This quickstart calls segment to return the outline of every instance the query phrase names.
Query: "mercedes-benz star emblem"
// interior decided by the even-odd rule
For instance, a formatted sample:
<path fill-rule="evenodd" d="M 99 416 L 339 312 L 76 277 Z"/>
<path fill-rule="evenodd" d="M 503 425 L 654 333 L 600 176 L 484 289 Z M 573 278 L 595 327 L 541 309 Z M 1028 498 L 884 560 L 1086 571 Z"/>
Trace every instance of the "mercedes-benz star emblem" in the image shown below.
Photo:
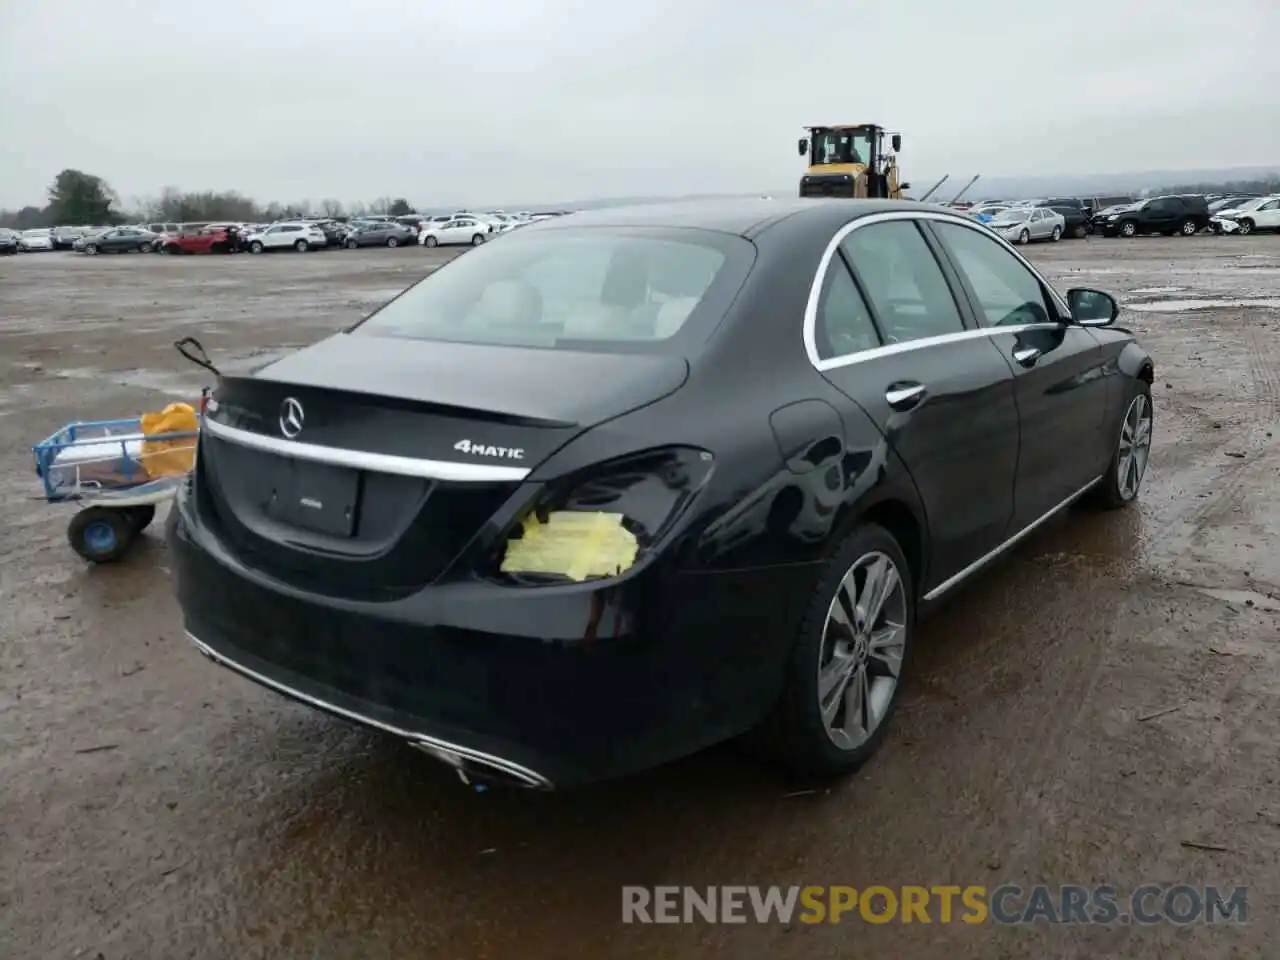
<path fill-rule="evenodd" d="M 293 439 L 302 431 L 304 423 L 304 412 L 301 404 L 297 399 L 290 397 L 283 401 L 279 420 L 279 424 L 282 435 L 288 439 Z"/>

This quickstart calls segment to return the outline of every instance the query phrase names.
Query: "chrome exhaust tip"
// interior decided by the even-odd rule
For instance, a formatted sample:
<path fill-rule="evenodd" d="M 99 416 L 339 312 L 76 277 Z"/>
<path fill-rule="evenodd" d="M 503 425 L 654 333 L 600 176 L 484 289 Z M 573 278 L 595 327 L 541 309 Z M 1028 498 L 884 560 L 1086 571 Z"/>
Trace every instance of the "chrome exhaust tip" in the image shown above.
<path fill-rule="evenodd" d="M 411 740 L 409 745 L 455 770 L 462 784 L 479 787 L 490 782 L 528 789 L 545 790 L 553 789 L 550 782 L 531 772 L 525 772 L 523 768 L 507 767 L 476 756 L 469 756 L 433 743 L 416 740 Z"/>

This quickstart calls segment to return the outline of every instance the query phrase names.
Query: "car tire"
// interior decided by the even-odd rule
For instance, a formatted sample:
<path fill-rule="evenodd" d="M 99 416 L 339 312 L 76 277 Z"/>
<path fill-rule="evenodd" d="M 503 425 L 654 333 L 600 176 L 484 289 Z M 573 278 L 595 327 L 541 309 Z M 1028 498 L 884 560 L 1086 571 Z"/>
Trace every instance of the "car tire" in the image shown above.
<path fill-rule="evenodd" d="M 1117 509 L 1131 504 L 1137 497 L 1148 466 L 1154 426 L 1154 413 L 1150 384 L 1141 379 L 1135 379 L 1128 394 L 1123 412 L 1113 434 L 1113 451 L 1107 470 L 1091 498 L 1094 504 L 1105 509 Z M 1131 441 L 1136 430 L 1138 439 L 1136 444 Z M 1142 433 L 1145 420 L 1145 443 Z"/>
<path fill-rule="evenodd" d="M 1059 242 L 1062 235 L 1061 227 L 1055 226 L 1052 231 L 1050 238 L 1052 242 Z"/>
<path fill-rule="evenodd" d="M 87 561 L 100 564 L 114 562 L 122 558 L 137 535 L 138 530 L 130 516 L 124 510 L 101 507 L 91 507 L 78 513 L 72 518 L 67 531 L 68 541 L 75 552 Z"/>
<path fill-rule="evenodd" d="M 152 244 L 148 241 L 144 241 L 139 245 L 138 250 L 139 252 L 144 254 L 152 252 Z"/>
<path fill-rule="evenodd" d="M 294 243 L 294 249 L 299 253 L 305 253 L 309 251 L 310 247 L 309 243 L 305 240 L 300 239 Z"/>
<path fill-rule="evenodd" d="M 264 252 L 264 247 L 261 241 L 253 241 L 249 247 L 250 254 L 260 254 Z"/>
<path fill-rule="evenodd" d="M 1030 233 L 1025 229 L 1023 229 L 1018 236 L 1017 241 L 1019 245 L 1025 245 L 1030 243 Z"/>
<path fill-rule="evenodd" d="M 386 246 L 389 248 L 396 248 L 399 244 L 398 238 L 393 237 L 389 237 L 386 242 Z"/>
<path fill-rule="evenodd" d="M 182 251 L 178 245 L 174 244 L 169 244 L 164 247 L 164 252 L 168 255 L 179 255 Z"/>
<path fill-rule="evenodd" d="M 436 247 L 438 244 L 438 239 L 434 236 L 427 236 L 423 241 L 423 245 L 427 247 Z"/>
<path fill-rule="evenodd" d="M 1250 219 L 1245 218 L 1240 220 L 1238 223 L 1238 235 L 1242 236 L 1246 236 L 1252 233 L 1254 229 L 1254 222 Z"/>
<path fill-rule="evenodd" d="M 872 756 L 885 736 L 900 691 L 904 665 L 908 664 L 915 623 L 915 600 L 912 574 L 898 541 L 880 525 L 861 524 L 848 535 L 823 569 L 788 660 L 782 691 L 775 708 L 756 733 L 762 745 L 793 774 L 808 777 L 831 777 L 853 772 Z M 853 581 L 855 595 L 866 585 L 865 572 L 874 566 L 892 570 L 896 584 L 862 636 L 848 633 L 853 615 L 845 582 Z M 871 729 L 857 731 L 852 741 L 834 728 L 848 722 L 847 711 L 858 703 L 847 695 L 858 680 L 867 680 L 861 701 L 868 709 L 863 725 Z M 886 631 L 875 626 L 893 616 L 898 627 L 892 649 L 882 648 L 885 660 L 869 657 L 874 635 Z M 824 711 L 822 696 L 825 688 L 832 688 Z M 874 659 L 878 673 L 873 678 L 867 669 Z M 849 673 L 840 683 L 841 668 Z M 866 722 L 875 711 L 874 726 Z"/>
<path fill-rule="evenodd" d="M 347 240 L 346 245 L 347 249 L 354 250 L 358 248 L 358 243 L 354 240 Z"/>
<path fill-rule="evenodd" d="M 84 248 L 85 255 L 95 256 L 99 251 L 97 244 L 88 244 Z"/>
<path fill-rule="evenodd" d="M 1135 222 L 1131 221 L 1126 221 L 1119 226 L 1119 233 L 1122 237 L 1129 238 L 1134 238 L 1137 233 L 1137 226 Z"/>
<path fill-rule="evenodd" d="M 1188 219 L 1183 221 L 1179 228 L 1179 232 L 1184 236 L 1193 236 L 1197 233 L 1199 229 L 1193 220 Z"/>
<path fill-rule="evenodd" d="M 1073 236 L 1078 239 L 1082 239 L 1086 237 L 1088 233 L 1087 225 L 1081 224 L 1075 227 L 1073 231 Z"/>
<path fill-rule="evenodd" d="M 483 234 L 478 233 L 473 236 L 471 241 L 473 246 L 479 246 L 485 242 L 485 238 Z"/>

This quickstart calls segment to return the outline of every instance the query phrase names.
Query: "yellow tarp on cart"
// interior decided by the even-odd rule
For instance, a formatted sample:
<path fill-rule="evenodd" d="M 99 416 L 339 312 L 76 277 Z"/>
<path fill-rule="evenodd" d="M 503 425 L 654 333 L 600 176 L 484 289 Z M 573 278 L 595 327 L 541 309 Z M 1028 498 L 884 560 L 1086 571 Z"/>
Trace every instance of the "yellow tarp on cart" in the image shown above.
<path fill-rule="evenodd" d="M 190 472 L 194 464 L 196 437 L 192 436 L 166 439 L 151 439 L 165 434 L 182 433 L 194 434 L 199 428 L 199 418 L 195 407 L 185 403 L 174 403 L 165 407 L 162 411 L 142 414 L 141 425 L 144 438 L 140 455 L 141 464 L 151 479 L 180 476 Z"/>

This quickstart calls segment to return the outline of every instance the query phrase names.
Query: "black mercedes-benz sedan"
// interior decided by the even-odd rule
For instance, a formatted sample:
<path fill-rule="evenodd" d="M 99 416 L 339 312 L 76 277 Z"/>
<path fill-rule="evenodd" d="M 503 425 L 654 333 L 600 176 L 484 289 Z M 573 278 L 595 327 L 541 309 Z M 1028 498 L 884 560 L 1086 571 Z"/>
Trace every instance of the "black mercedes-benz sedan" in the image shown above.
<path fill-rule="evenodd" d="M 353 327 L 246 376 L 221 376 L 206 411 L 196 467 L 169 520 L 179 597 L 189 638 L 206 656 L 286 696 L 398 736 L 468 776 L 544 789 L 628 774 L 749 732 L 805 775 L 833 775 L 856 768 L 882 741 L 910 657 L 916 619 L 942 596 L 1081 497 L 1115 508 L 1135 500 L 1151 448 L 1153 360 L 1116 321 L 1117 302 L 1097 290 L 1056 291 L 1017 251 L 970 218 L 927 205 L 889 201 L 760 199 L 595 211 L 541 222 L 453 260 Z"/>

